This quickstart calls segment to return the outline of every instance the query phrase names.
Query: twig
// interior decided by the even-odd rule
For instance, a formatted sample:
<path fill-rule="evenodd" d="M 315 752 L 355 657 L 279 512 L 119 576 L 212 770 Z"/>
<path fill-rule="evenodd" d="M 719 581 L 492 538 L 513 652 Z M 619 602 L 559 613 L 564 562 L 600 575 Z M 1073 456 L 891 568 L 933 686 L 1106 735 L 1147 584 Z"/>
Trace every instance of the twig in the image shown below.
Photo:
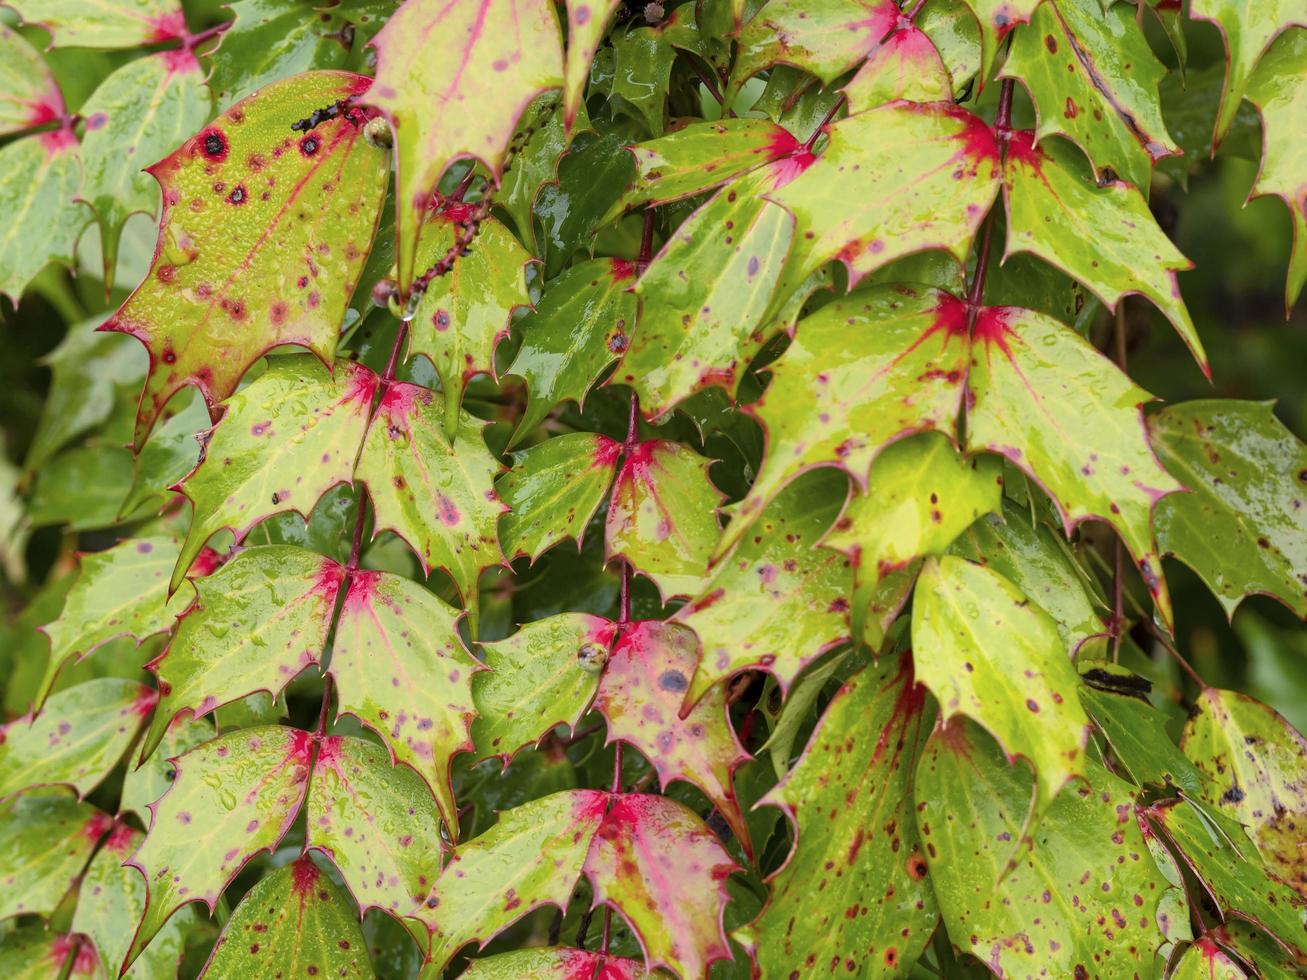
<path fill-rule="evenodd" d="M 1113 629 L 1112 661 L 1118 663 L 1125 624 L 1123 604 L 1124 556 L 1124 548 L 1119 533 L 1114 540 L 1113 575 Z M 1116 365 L 1124 372 L 1126 367 L 1125 320 L 1125 297 L 1121 297 L 1118 303 L 1113 326 Z"/>
<path fill-rule="evenodd" d="M 842 93 L 803 145 L 804 151 L 811 152 L 827 125 L 831 123 L 837 113 L 845 106 L 847 99 Z"/>
<path fill-rule="evenodd" d="M 1156 627 L 1150 619 L 1142 616 L 1139 621 L 1154 639 L 1174 658 L 1200 690 L 1206 690 L 1208 686 L 1197 672 L 1180 653 L 1163 631 Z"/>

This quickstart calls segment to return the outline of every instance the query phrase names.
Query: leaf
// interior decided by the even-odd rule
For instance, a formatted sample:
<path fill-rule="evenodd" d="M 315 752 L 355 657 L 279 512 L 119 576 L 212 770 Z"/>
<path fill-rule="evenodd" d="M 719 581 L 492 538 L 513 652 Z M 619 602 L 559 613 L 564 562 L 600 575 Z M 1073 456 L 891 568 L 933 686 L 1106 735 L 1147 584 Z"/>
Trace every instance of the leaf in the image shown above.
<path fill-rule="evenodd" d="M 61 977 L 65 980 L 99 980 L 103 977 L 94 951 L 83 937 L 52 932 L 45 923 L 38 922 L 8 930 L 0 941 L 0 972 L 10 980 L 48 980 L 52 976 Z"/>
<path fill-rule="evenodd" d="M 41 55 L 23 36 L 6 25 L 0 25 L 0 94 L 0 135 L 17 132 L 59 119 L 64 114 L 64 103 L 59 87 Z"/>
<path fill-rule="evenodd" d="M 999 510 L 1002 498 L 1002 474 L 998 459 L 987 455 L 966 460 L 943 433 L 925 433 L 890 445 L 872 464 L 867 480 L 867 492 L 854 497 L 822 544 L 848 556 L 854 572 L 852 623 L 855 636 L 865 636 L 865 619 L 873 602 L 889 576 L 906 569 L 921 557 L 941 554 L 967 527 L 984 514 Z"/>
<path fill-rule="evenodd" d="M 936 731 L 926 745 L 917 776 L 918 825 L 926 848 L 929 873 L 949 936 L 962 948 L 1004 975 L 1025 976 L 1042 971 L 1058 977 L 1151 975 L 1152 954 L 1164 939 L 1157 920 L 1169 883 L 1153 861 L 1137 822 L 1131 788 L 1093 762 L 1086 769 L 1087 784 L 1060 794 L 1030 836 L 1022 837 L 1031 784 L 1024 767 L 1007 765 L 997 746 L 973 725 L 958 721 Z"/>
<path fill-rule="evenodd" d="M 493 358 L 496 345 L 508 335 L 513 309 L 531 305 L 523 270 L 531 258 L 505 226 L 492 217 L 484 219 L 466 251 L 453 264 L 448 273 L 433 280 L 417 303 L 411 326 L 410 357 L 420 354 L 428 358 L 438 373 L 445 396 L 446 435 L 453 441 L 457 432 L 456 421 L 466 380 L 478 373 L 495 374 Z M 431 215 L 424 226 L 422 243 L 417 253 L 418 267 L 423 270 L 444 258 L 454 246 L 473 208 L 459 203 Z"/>
<path fill-rule="evenodd" d="M 697 594 L 708 576 L 708 560 L 721 532 L 715 513 L 724 498 L 707 476 L 712 463 L 681 444 L 666 440 L 651 440 L 640 443 L 630 451 L 617 476 L 607 514 L 605 537 L 607 562 L 626 559 L 636 571 L 654 582 L 664 599 Z"/>
<path fill-rule="evenodd" d="M 231 395 L 250 366 L 272 348 L 285 343 L 305 346 L 330 366 L 345 311 L 374 235 L 387 178 L 384 154 L 362 139 L 362 126 L 341 112 L 306 129 L 318 110 L 364 94 L 368 79 L 344 72 L 312 72 L 274 83 L 234 106 L 147 171 L 160 182 L 164 204 L 156 253 L 149 275 L 102 329 L 135 335 L 151 352 L 151 366 L 137 418 L 134 446 L 139 450 L 170 397 L 188 384 L 198 387 L 213 413 L 219 401 Z"/>
<path fill-rule="evenodd" d="M 160 509 L 169 497 L 167 492 L 161 490 L 178 484 L 196 467 L 201 449 L 197 438 L 212 426 L 203 398 L 193 390 L 172 403 L 183 402 L 176 413 L 169 416 L 171 410 L 165 410 L 166 421 L 154 429 L 144 445 L 136 455 L 132 485 L 119 508 L 119 514 L 133 514 L 154 502 Z M 125 341 L 129 339 L 113 334 L 96 334 L 100 337 L 114 337 Z M 132 347 L 139 349 L 133 342 Z"/>
<path fill-rule="evenodd" d="M 637 301 L 629 289 L 636 275 L 633 263 L 620 259 L 598 259 L 573 265 L 549 285 L 536 308 L 519 321 L 524 340 L 506 374 L 519 376 L 528 383 L 527 405 L 508 444 L 514 445 L 539 425 L 557 404 L 570 399 L 583 406 L 589 389 L 605 368 L 625 350 L 636 325 Z"/>
<path fill-rule="evenodd" d="M 306 803 L 306 838 L 309 847 L 320 851 L 332 859 L 363 912 L 376 907 L 400 916 L 413 910 L 426 896 L 441 862 L 440 814 L 429 789 L 419 775 L 406 765 L 392 765 L 387 750 L 364 739 L 338 736 L 322 738 Z"/>
<path fill-rule="evenodd" d="M 1140 406 L 1152 397 L 1077 334 L 1056 320 L 1033 311 L 997 306 L 981 311 L 973 335 L 972 365 L 968 378 L 969 398 L 974 400 L 967 414 L 967 449 L 986 449 L 1006 456 L 1037 480 L 1058 507 L 1067 534 L 1086 519 L 1097 518 L 1113 526 L 1132 555 L 1163 619 L 1170 621 L 1170 604 L 1151 527 L 1152 510 L 1159 499 L 1181 488 L 1160 465 L 1147 440 Z"/>
<path fill-rule="evenodd" d="M 149 805 L 158 801 L 171 786 L 175 774 L 172 760 L 213 737 L 215 733 L 213 721 L 175 717 L 168 726 L 157 749 L 141 764 L 128 766 L 124 778 L 119 808 L 120 814 L 133 813 L 146 825 L 149 821 Z"/>
<path fill-rule="evenodd" d="M 494 201 L 510 218 L 520 240 L 537 256 L 541 255 L 543 243 L 537 240 L 535 217 L 533 213 L 537 198 L 549 182 L 557 179 L 560 161 L 571 143 L 559 109 L 559 100 L 556 92 L 546 92 L 533 101 L 522 117 L 506 158 L 500 187 Z M 577 139 L 583 139 L 589 128 L 588 116 L 579 116 Z"/>
<path fill-rule="evenodd" d="M 988 81 L 1000 42 L 1018 25 L 1029 23 L 1033 13 L 1043 0 L 965 0 L 966 5 L 971 8 L 978 23 L 981 43 L 981 56 L 978 83 L 981 90 Z"/>
<path fill-rule="evenodd" d="M 464 650 L 456 628 L 461 613 L 444 604 L 421 585 L 392 574 L 359 570 L 350 577 L 338 618 L 329 672 L 337 683 L 340 714 L 351 714 L 381 736 L 394 761 L 408 764 L 425 780 L 435 797 L 451 837 L 456 837 L 458 825 L 450 780 L 451 759 L 455 754 L 474 749 L 468 733 L 474 712 L 471 690 L 472 674 L 483 668 Z"/>
<path fill-rule="evenodd" d="M 441 0 L 408 0 L 395 13 L 372 41 L 377 55 L 376 80 L 367 100 L 383 112 L 395 130 L 396 222 L 399 285 L 405 293 L 420 269 L 416 269 L 417 248 L 430 195 L 449 164 L 459 157 L 472 156 L 486 165 L 498 183 L 505 152 L 520 115 L 542 90 L 563 86 L 563 51 L 554 5 L 546 0 L 481 0 L 451 5 Z"/>
<path fill-rule="evenodd" d="M 549 947 L 538 947 L 518 950 L 472 961 L 467 970 L 459 976 L 465 980 L 592 980 L 653 980 L 657 975 L 645 969 L 642 962 L 584 950 Z"/>
<path fill-rule="evenodd" d="M 78 802 L 64 795 L 24 794 L 0 809 L 0 921 L 18 915 L 50 916 L 81 874 L 96 845 L 113 824 L 111 817 L 88 804 Z"/>
<path fill-rule="evenodd" d="M 1300 616 L 1307 617 L 1307 528 L 1300 513 L 1307 480 L 1307 449 L 1275 416 L 1269 403 L 1222 400 L 1198 400 L 1168 407 L 1147 420 L 1152 444 L 1169 471 L 1192 492 L 1165 497 L 1157 506 L 1154 522 L 1161 553 L 1174 556 L 1198 573 L 1230 616 L 1245 596 L 1256 593 L 1273 595 Z"/>
<path fill-rule="evenodd" d="M 200 719 L 215 709 L 261 690 L 276 698 L 301 671 L 320 662 L 345 569 L 333 561 L 303 549 L 283 546 L 264 546 L 243 551 L 196 585 L 197 602 L 182 618 L 169 647 L 149 665 L 158 678 L 161 697 L 143 746 L 142 758 L 151 755 L 177 714 Z"/>
<path fill-rule="evenodd" d="M 1289 30 L 1264 54 L 1244 96 L 1258 108 L 1263 122 L 1263 157 L 1253 192 L 1259 195 L 1273 194 L 1281 197 L 1289 209 L 1294 231 L 1285 295 L 1286 317 L 1296 301 L 1307 278 L 1307 213 L 1299 192 L 1303 167 L 1299 142 L 1291 135 L 1307 126 L 1304 114 L 1307 94 L 1307 31 Z M 1307 17 L 1299 17 L 1302 26 L 1307 26 Z"/>
<path fill-rule="evenodd" d="M 726 879 L 739 869 L 702 821 L 685 805 L 665 797 L 633 793 L 616 796 L 595 836 L 584 869 L 593 889 L 594 905 L 609 904 L 623 916 L 634 931 L 649 969 L 664 967 L 684 977 L 705 976 L 712 963 L 732 957 L 721 923 L 727 899 Z"/>
<path fill-rule="evenodd" d="M 842 679 L 848 671 L 838 672 L 847 665 L 854 651 L 850 649 L 834 654 L 819 664 L 805 671 L 792 686 L 774 719 L 768 714 L 769 736 L 761 749 L 770 755 L 776 777 L 781 780 L 798 760 L 792 758 L 794 745 L 807 723 L 812 720 L 812 709 L 832 678 Z"/>
<path fill-rule="evenodd" d="M 202 460 L 179 487 L 192 503 L 195 511 L 170 585 L 173 589 L 204 544 L 219 530 L 232 529 L 239 543 L 253 526 L 271 514 L 292 510 L 307 518 L 321 496 L 337 484 L 351 482 L 359 445 L 363 440 L 379 378 L 362 365 L 338 361 L 332 374 L 308 356 L 272 358 L 267 372 L 226 401 L 222 421 L 202 438 Z"/>
<path fill-rule="evenodd" d="M 475 940 L 482 949 L 495 934 L 541 905 L 565 906 L 581 873 L 592 838 L 604 819 L 608 795 L 590 790 L 575 790 L 553 794 L 501 813 L 498 823 L 480 836 L 457 847 L 416 916 L 431 933 L 430 966 L 439 973 L 459 949 Z"/>
<path fill-rule="evenodd" d="M 585 250 L 588 258 L 594 254 L 596 234 L 605 222 L 605 216 L 634 177 L 635 166 L 623 140 L 612 134 L 598 135 L 592 132 L 578 133 L 557 165 L 557 179 L 546 182 L 540 188 L 535 203 L 535 217 L 541 229 L 536 251 L 543 251 L 546 257 L 546 274 L 550 279 L 559 275 L 566 261 L 579 250 Z"/>
<path fill-rule="evenodd" d="M 79 579 L 68 594 L 59 618 L 41 628 L 50 638 L 50 655 L 45 674 L 34 700 L 39 706 L 50 691 L 61 668 L 70 663 L 78 663 L 108 641 L 127 635 L 139 641 L 171 629 L 174 619 L 188 606 L 193 596 L 191 588 L 182 589 L 169 602 L 166 578 L 176 559 L 179 544 L 169 536 L 125 540 L 104 551 L 81 555 Z"/>
<path fill-rule="evenodd" d="M 590 79 L 592 61 L 603 39 L 606 28 L 621 0 L 567 0 L 567 44 L 563 91 L 564 123 L 567 130 L 571 131 L 579 111 L 583 110 L 585 89 Z"/>
<path fill-rule="evenodd" d="M 132 478 L 132 458 L 129 448 L 96 441 L 91 444 L 70 448 L 59 454 L 37 473 L 28 504 L 27 517 L 33 527 L 64 525 L 71 531 L 108 529 L 118 524 L 118 515 Z"/>
<path fill-rule="evenodd" d="M 606 667 L 593 707 L 608 721 L 607 743 L 622 741 L 635 747 L 652 762 L 663 788 L 676 779 L 696 785 L 716 808 L 748 854 L 752 854 L 752 845 L 733 781 L 735 771 L 752 757 L 744 750 L 729 719 L 726 689 L 718 685 L 696 704 L 684 719 L 678 713 L 700 654 L 694 632 L 679 624 L 650 620 L 634 623 L 619 638 Z"/>
<path fill-rule="evenodd" d="M 792 970 L 813 970 L 812 963 L 862 963 L 868 976 L 893 976 L 920 956 L 939 917 L 913 817 L 912 785 L 917 756 L 927 736 L 933 711 L 922 687 L 915 682 L 909 653 L 857 673 L 844 684 L 823 715 L 797 765 L 761 802 L 781 809 L 795 827 L 796 843 L 787 860 L 769 880 L 772 900 L 749 929 L 757 938 L 757 964 L 766 976 L 786 976 Z"/>
<path fill-rule="evenodd" d="M 1088 737 L 1088 719 L 1077 697 L 1079 679 L 1065 651 L 1054 622 L 997 572 L 947 555 L 939 560 L 928 560 L 922 570 L 914 596 L 912 637 L 917 677 L 937 698 L 944 723 L 958 713 L 970 717 L 994 735 L 1010 761 L 1025 758 L 1035 772 L 1035 795 L 1028 803 L 1034 820 L 1045 813 L 1068 781 L 1086 774 L 1085 748 Z"/>
<path fill-rule="evenodd" d="M 39 25 L 52 35 L 52 47 L 127 48 L 167 41 L 185 35 L 186 27 L 182 11 L 175 0 L 100 0 L 90 3 L 85 0 L 6 0 L 6 5 L 14 9 L 25 23 Z"/>
<path fill-rule="evenodd" d="M 598 433 L 574 432 L 548 439 L 512 456 L 512 465 L 496 484 L 495 491 L 509 511 L 500 518 L 499 538 L 505 555 L 511 558 L 526 556 L 534 563 L 538 556 L 560 541 L 571 537 L 580 544 L 585 530 L 612 484 L 623 445 Z"/>
<path fill-rule="evenodd" d="M 796 220 L 794 261 L 804 275 L 836 258 L 847 268 L 850 289 L 868 274 L 898 258 L 929 249 L 941 249 L 963 264 L 971 248 L 972 240 L 997 192 L 1000 166 L 995 134 L 984 122 L 961 107 L 948 104 L 893 103 L 859 113 L 827 128 L 830 142 L 820 159 L 792 183 L 771 194 L 772 199 L 794 213 Z"/>
<path fill-rule="evenodd" d="M 592 701 L 616 634 L 616 625 L 608 619 L 584 613 L 564 613 L 524 624 L 518 632 L 498 642 L 481 644 L 488 669 L 472 683 L 477 716 L 471 730 L 479 756 L 509 759 L 520 749 L 536 742 L 561 723 L 574 730 Z"/>
<path fill-rule="evenodd" d="M 830 303 L 800 322 L 795 339 L 773 369 L 773 377 L 761 400 L 748 410 L 764 426 L 768 449 L 747 498 L 733 507 L 733 518 L 716 552 L 722 556 L 744 535 L 758 513 L 798 474 L 815 466 L 839 466 L 864 487 L 872 461 L 886 445 L 908 434 L 929 429 L 952 430 L 958 413 L 967 364 L 966 315 L 962 302 L 939 290 L 898 285 L 871 287 Z M 813 413 L 814 398 L 821 408 Z"/>
<path fill-rule="evenodd" d="M 1248 975 L 1210 939 L 1204 936 L 1186 949 L 1175 968 L 1169 975 L 1174 980 L 1243 980 Z"/>
<path fill-rule="evenodd" d="M 76 140 L 70 130 L 60 129 L 14 140 L 0 149 L 0 204 L 7 217 L 0 235 L 0 292 L 16 304 L 33 278 L 51 261 L 72 266 L 76 241 L 90 219 L 88 213 L 74 201 L 80 179 Z"/>
<path fill-rule="evenodd" d="M 178 758 L 173 786 L 151 809 L 150 833 L 128 863 L 144 876 L 148 893 L 147 905 L 134 937 L 126 963 L 130 964 L 178 908 L 195 901 L 203 901 L 211 915 L 220 896 L 243 866 L 260 851 L 272 851 L 294 823 L 307 788 L 313 748 L 312 736 L 305 732 L 278 726 L 261 726 L 223 734 Z"/>
<path fill-rule="evenodd" d="M 1213 23 L 1221 33 L 1228 60 L 1225 86 L 1215 125 L 1214 143 L 1219 146 L 1238 110 L 1258 62 L 1271 46 L 1273 40 L 1291 26 L 1307 26 L 1307 22 L 1298 0 L 1264 0 L 1252 12 L 1237 0 L 1196 0 L 1191 6 L 1190 17 Z"/>
<path fill-rule="evenodd" d="M 0 799 L 37 786 L 64 785 L 72 788 L 79 798 L 85 798 L 113 769 L 139 731 L 144 718 L 155 707 L 156 692 L 140 684 L 116 678 L 100 678 L 83 683 L 51 695 L 39 716 L 26 715 L 0 727 Z"/>
<path fill-rule="evenodd" d="M 774 675 L 783 693 L 805 666 L 849 637 L 848 599 L 851 583 L 851 565 L 842 556 L 815 546 L 834 521 L 848 492 L 844 476 L 829 471 L 795 482 L 781 492 L 764 512 L 733 554 L 722 562 L 701 593 L 672 617 L 693 629 L 701 641 L 702 657 L 690 684 L 684 703 L 693 705 L 713 685 L 744 669 L 757 668 Z"/>
<path fill-rule="evenodd" d="M 676 58 L 673 32 L 685 29 L 678 12 L 674 10 L 667 21 L 659 26 L 632 26 L 612 36 L 613 72 L 611 95 L 617 99 L 616 107 L 629 106 L 628 114 L 641 122 L 645 130 L 655 137 L 662 135 L 665 129 L 666 105 L 672 67 Z"/>
<path fill-rule="evenodd" d="M 1163 122 L 1158 86 L 1167 70 L 1153 54 L 1134 10 L 1119 6 L 1104 7 L 1079 0 L 1052 0 L 1037 7 L 1028 28 L 1016 32 L 1002 76 L 1021 80 L 1036 105 L 1038 125 L 1034 138 L 1042 143 L 1051 135 L 1062 135 L 1079 144 L 1100 174 L 1118 175 L 1146 194 L 1150 183 L 1152 166 L 1158 159 L 1180 153 Z"/>
<path fill-rule="evenodd" d="M 1008 237 L 1005 257 L 1028 251 L 1083 283 L 1112 311 L 1125 295 L 1140 294 L 1152 301 L 1172 323 L 1206 375 L 1210 373 L 1206 355 L 1179 290 L 1175 272 L 1193 267 L 1166 237 L 1149 211 L 1146 199 L 1135 189 L 1116 180 L 1101 186 L 1092 183 L 1073 150 L 1052 139 L 1034 147 L 1030 131 L 1013 132 L 1005 164 L 1004 194 L 1008 218 Z"/>
<path fill-rule="evenodd" d="M 1181 747 L 1209 780 L 1201 788 L 1204 802 L 1245 826 L 1268 868 L 1307 899 L 1307 854 L 1303 854 L 1301 826 L 1307 823 L 1307 784 L 1303 779 L 1307 742 L 1276 710 L 1238 692 L 1207 688 L 1200 694 L 1185 726 Z"/>
<path fill-rule="evenodd" d="M 270 873 L 251 889 L 236 908 L 206 963 L 202 976 L 223 977 L 237 976 L 257 980 L 288 976 L 373 977 L 365 940 L 347 896 L 305 855 L 290 864 Z"/>
<path fill-rule="evenodd" d="M 79 197 L 92 208 L 99 224 L 106 284 L 114 282 L 120 233 L 129 216 L 140 211 L 153 218 L 159 211 L 160 193 L 155 181 L 143 168 L 166 154 L 209 119 L 211 100 L 199 62 L 185 49 L 137 59 L 110 74 L 87 100 L 80 113 L 86 120 L 86 132 L 81 149 L 83 179 Z"/>
<path fill-rule="evenodd" d="M 463 599 L 474 604 L 479 571 L 502 562 L 496 526 L 506 508 L 494 492 L 494 477 L 502 468 L 486 447 L 482 433 L 485 423 L 461 411 L 458 416 L 458 441 L 448 438 L 445 411 L 429 389 L 402 383 L 387 386 L 364 439 L 355 472 L 356 478 L 366 484 L 377 516 L 374 535 L 389 530 L 403 538 L 416 553 L 424 569 L 441 568 L 448 571 Z"/>
<path fill-rule="evenodd" d="M 910 21 L 901 20 L 870 53 L 867 59 L 844 88 L 849 113 L 854 114 L 893 101 L 932 102 L 947 101 L 952 98 L 953 85 L 949 72 L 930 38 Z"/>

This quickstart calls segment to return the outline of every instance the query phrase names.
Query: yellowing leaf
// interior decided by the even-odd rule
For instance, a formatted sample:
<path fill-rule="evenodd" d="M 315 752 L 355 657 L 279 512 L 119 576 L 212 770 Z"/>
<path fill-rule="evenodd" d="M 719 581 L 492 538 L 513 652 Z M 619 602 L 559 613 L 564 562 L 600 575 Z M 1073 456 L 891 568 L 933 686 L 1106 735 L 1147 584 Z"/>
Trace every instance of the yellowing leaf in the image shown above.
<path fill-rule="evenodd" d="M 56 47 L 125 48 L 157 43 L 180 37 L 186 32 L 185 20 L 177 0 L 48 0 L 10 0 L 6 5 L 13 8 L 25 22 L 40 25 L 52 35 L 52 45 Z"/>
<path fill-rule="evenodd" d="M 57 120 L 64 112 L 64 104 L 61 92 L 43 57 L 23 36 L 6 25 L 0 25 L 0 134 L 9 134 Z"/>
<path fill-rule="evenodd" d="M 0 921 L 20 914 L 49 917 L 81 874 L 98 842 L 112 828 L 113 818 L 90 805 L 74 800 L 66 794 L 28 793 L 0 807 Z"/>
<path fill-rule="evenodd" d="M 641 962 L 614 956 L 600 952 L 550 947 L 534 947 L 474 960 L 460 976 L 466 980 L 590 980 L 597 977 L 601 980 L 655 980 L 657 975 L 645 969 Z"/>
<path fill-rule="evenodd" d="M 74 201 L 79 181 L 77 142 L 71 130 L 61 129 L 15 140 L 0 149 L 0 203 L 6 216 L 0 235 L 0 291 L 16 304 L 31 280 L 48 262 L 55 261 L 71 266 L 77 238 L 90 220 L 89 212 Z"/>
<path fill-rule="evenodd" d="M 987 84 L 1000 42 L 1015 28 L 1030 21 L 1032 13 L 1044 0 L 965 0 L 966 5 L 970 7 L 978 23 L 981 45 L 981 54 L 978 83 L 981 88 Z"/>
<path fill-rule="evenodd" d="M 899 25 L 882 40 L 843 89 L 851 115 L 892 101 L 933 102 L 952 99 L 953 85 L 949 72 L 930 38 L 912 23 L 900 21 Z"/>

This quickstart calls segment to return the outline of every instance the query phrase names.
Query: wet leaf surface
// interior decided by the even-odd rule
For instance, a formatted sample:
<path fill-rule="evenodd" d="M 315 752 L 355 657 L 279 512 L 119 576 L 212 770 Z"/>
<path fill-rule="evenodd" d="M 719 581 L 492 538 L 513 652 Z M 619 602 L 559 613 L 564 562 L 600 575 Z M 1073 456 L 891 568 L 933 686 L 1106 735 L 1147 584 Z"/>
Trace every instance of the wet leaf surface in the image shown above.
<path fill-rule="evenodd" d="M 81 874 L 97 844 L 112 826 L 112 818 L 89 804 L 76 801 L 65 793 L 52 794 L 40 793 L 22 795 L 0 807 L 0 903 L 0 919 L 32 914 L 47 917 L 53 912 Z"/>

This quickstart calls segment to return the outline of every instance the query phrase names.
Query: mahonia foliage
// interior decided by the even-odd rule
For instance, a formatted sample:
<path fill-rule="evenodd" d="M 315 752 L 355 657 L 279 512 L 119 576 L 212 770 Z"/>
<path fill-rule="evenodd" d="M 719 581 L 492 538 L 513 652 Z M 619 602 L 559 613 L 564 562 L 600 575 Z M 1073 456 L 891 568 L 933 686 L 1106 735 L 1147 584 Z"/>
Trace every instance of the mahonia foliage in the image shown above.
<path fill-rule="evenodd" d="M 1307 5 L 1222 0 L 712 0 L 235 0 L 6 0 L 0 19 L 0 290 L 14 303 L 52 294 L 50 262 L 76 265 L 111 298 L 97 317 L 69 324 L 24 473 L 2 471 L 0 560 L 17 584 L 32 531 L 59 526 L 83 555 L 59 562 L 15 621 L 0 740 L 0 975 L 7 977 L 927 977 L 1289 977 L 1307 970 L 1307 740 L 1268 705 L 1192 677 L 1153 693 L 1185 609 L 1172 600 L 1164 558 L 1188 565 L 1227 614 L 1256 592 L 1307 618 L 1307 448 L 1260 402 L 1211 399 L 1162 406 L 1126 372 L 1123 303 L 1156 310 L 1192 354 L 1174 372 L 1212 371 L 1176 274 L 1191 267 L 1149 207 L 1153 173 L 1183 182 L 1209 149 L 1261 125 L 1263 161 L 1252 193 L 1282 196 L 1297 231 L 1285 295 L 1291 308 L 1307 276 L 1307 176 L 1299 151 L 1307 102 Z M 1217 25 L 1225 60 L 1175 133 L 1161 93 L 1185 67 L 1188 17 Z"/>

